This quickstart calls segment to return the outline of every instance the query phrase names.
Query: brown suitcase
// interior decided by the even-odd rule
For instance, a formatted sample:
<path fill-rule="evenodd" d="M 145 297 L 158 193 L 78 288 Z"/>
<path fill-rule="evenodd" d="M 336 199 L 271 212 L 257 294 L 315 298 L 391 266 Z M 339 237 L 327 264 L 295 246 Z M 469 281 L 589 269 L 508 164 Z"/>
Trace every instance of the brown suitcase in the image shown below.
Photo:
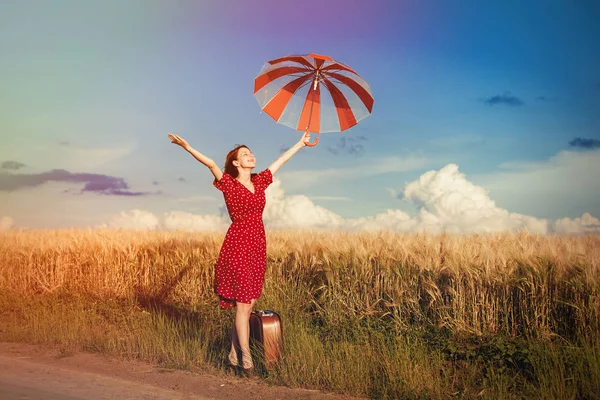
<path fill-rule="evenodd" d="M 251 312 L 250 319 L 250 333 L 252 338 L 259 343 L 264 350 L 265 359 L 267 366 L 271 365 L 281 359 L 283 350 L 282 327 L 279 314 L 270 310 L 257 310 Z"/>

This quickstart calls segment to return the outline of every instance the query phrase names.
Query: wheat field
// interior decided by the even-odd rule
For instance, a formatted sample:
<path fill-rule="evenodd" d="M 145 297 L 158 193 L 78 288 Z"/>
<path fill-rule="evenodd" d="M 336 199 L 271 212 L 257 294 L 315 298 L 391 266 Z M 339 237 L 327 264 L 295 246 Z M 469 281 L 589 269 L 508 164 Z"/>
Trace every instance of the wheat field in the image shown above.
<path fill-rule="evenodd" d="M 267 232 L 267 278 L 257 308 L 277 310 L 282 315 L 285 343 L 285 358 L 275 369 L 262 369 L 262 378 L 277 384 L 313 388 L 375 398 L 600 398 L 600 236 L 541 236 L 524 233 L 451 235 L 367 233 Z M 108 353 L 186 368 L 198 368 L 220 373 L 233 314 L 219 309 L 212 287 L 213 270 L 223 238 L 223 233 L 147 232 L 104 230 L 61 230 L 57 231 L 15 231 L 0 233 L 0 315 L 0 339 L 52 344 Z"/>

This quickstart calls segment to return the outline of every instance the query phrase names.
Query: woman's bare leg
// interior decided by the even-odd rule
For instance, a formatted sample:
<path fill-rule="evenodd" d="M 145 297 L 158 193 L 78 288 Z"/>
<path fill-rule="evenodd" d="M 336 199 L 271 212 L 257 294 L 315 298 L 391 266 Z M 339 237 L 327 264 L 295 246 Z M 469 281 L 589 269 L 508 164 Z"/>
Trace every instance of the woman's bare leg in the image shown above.
<path fill-rule="evenodd" d="M 241 360 L 241 351 L 239 341 L 237 335 L 235 323 L 232 329 L 232 342 L 231 347 L 228 358 L 229 358 L 229 362 L 234 366 L 238 366 L 240 364 L 239 360 Z"/>
<path fill-rule="evenodd" d="M 249 344 L 250 331 L 249 320 L 255 301 L 254 299 L 249 304 L 237 302 L 236 305 L 236 310 L 235 327 L 237 335 L 237 340 L 242 357 L 241 363 L 237 363 L 245 369 L 252 368 L 253 364 Z"/>

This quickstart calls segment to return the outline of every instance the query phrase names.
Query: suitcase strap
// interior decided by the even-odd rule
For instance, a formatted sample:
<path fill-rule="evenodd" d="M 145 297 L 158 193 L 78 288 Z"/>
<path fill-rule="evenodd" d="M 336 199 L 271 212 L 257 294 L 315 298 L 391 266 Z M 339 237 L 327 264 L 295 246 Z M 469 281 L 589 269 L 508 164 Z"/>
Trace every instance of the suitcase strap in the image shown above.
<path fill-rule="evenodd" d="M 263 316 L 268 317 L 272 316 L 276 314 L 274 311 L 268 310 L 256 310 L 258 311 L 253 311 L 257 314 L 262 317 Z"/>

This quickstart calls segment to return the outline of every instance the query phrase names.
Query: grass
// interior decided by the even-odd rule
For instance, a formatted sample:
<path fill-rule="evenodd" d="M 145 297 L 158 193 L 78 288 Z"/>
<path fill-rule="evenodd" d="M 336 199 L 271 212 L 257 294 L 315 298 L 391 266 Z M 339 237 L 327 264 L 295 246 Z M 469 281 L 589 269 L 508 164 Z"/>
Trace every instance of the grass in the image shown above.
<path fill-rule="evenodd" d="M 375 398 L 539 398 L 600 399 L 600 236 L 539 236 L 526 234 L 444 235 L 373 233 L 280 233 L 268 233 L 268 268 L 264 291 L 257 307 L 277 310 L 282 316 L 286 358 L 271 371 L 258 362 L 260 375 L 269 383 L 325 390 Z M 220 309 L 212 290 L 212 271 L 224 236 L 220 234 L 66 230 L 0 233 L 0 340 L 29 342 L 59 346 L 64 357 L 79 349 L 156 363 L 165 369 L 180 368 L 221 373 L 234 314 Z"/>

